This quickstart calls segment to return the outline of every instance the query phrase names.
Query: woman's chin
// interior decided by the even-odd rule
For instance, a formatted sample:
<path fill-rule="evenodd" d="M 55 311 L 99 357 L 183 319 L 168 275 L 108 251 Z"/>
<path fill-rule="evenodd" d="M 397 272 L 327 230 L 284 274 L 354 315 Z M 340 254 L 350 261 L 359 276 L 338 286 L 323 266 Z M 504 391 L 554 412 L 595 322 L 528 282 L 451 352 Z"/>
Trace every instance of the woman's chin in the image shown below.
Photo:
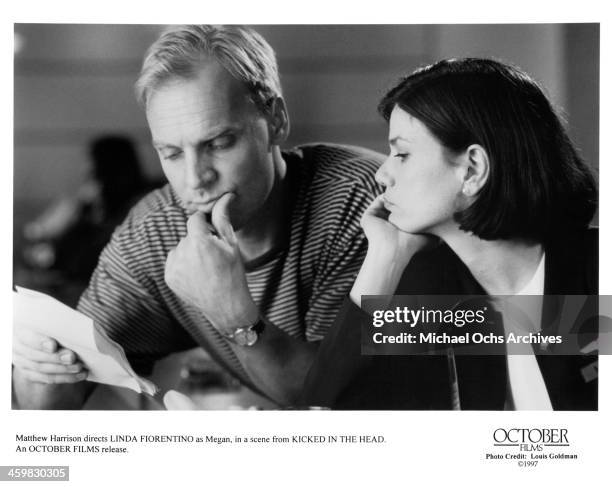
<path fill-rule="evenodd" d="M 392 213 L 388 216 L 388 221 L 399 230 L 403 232 L 410 233 L 422 233 L 422 227 L 414 223 L 402 218 L 398 218 Z"/>

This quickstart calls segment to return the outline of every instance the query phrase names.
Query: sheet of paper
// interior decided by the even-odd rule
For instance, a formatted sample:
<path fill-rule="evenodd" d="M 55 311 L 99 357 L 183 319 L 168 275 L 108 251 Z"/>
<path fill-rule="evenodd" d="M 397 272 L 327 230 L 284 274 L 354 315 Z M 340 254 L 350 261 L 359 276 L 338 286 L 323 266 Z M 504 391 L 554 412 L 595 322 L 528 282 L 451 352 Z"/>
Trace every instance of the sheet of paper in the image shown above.
<path fill-rule="evenodd" d="M 105 384 L 130 388 L 138 393 L 145 392 L 153 396 L 158 388 L 150 381 L 138 376 L 131 367 L 121 346 L 109 338 L 103 330 L 95 325 L 92 319 L 45 294 L 17 286 L 17 291 L 13 293 L 14 313 L 14 326 L 27 328 L 31 330 L 54 338 L 64 347 L 74 351 L 78 355 L 89 371 L 88 380 Z"/>

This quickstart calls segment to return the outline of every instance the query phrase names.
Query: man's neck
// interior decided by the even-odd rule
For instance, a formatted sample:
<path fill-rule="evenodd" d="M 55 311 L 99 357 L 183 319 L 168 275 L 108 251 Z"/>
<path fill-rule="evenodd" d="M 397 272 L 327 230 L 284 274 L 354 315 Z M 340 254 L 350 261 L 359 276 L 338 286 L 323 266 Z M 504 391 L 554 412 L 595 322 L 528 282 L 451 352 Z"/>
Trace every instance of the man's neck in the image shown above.
<path fill-rule="evenodd" d="M 288 197 L 287 166 L 281 154 L 279 147 L 275 145 L 273 154 L 275 170 L 274 184 L 269 196 L 263 206 L 257 213 L 246 225 L 236 232 L 237 239 L 243 260 L 247 263 L 263 255 L 279 245 L 283 238 L 285 227 L 285 217 L 288 210 L 286 203 Z"/>

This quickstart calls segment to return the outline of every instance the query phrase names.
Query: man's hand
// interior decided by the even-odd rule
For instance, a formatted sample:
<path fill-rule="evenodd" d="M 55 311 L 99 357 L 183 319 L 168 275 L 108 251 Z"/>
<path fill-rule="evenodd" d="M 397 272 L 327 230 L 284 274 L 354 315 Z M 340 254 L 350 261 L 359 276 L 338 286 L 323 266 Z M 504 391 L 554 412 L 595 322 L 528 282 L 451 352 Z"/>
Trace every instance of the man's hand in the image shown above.
<path fill-rule="evenodd" d="M 170 390 L 163 396 L 163 402 L 167 410 L 197 410 L 199 409 L 196 403 L 187 396 L 175 390 Z"/>
<path fill-rule="evenodd" d="M 46 384 L 63 384 L 80 382 L 87 378 L 87 372 L 75 352 L 61 347 L 57 341 L 44 335 L 25 329 L 16 329 L 13 336 L 13 364 L 19 376 L 31 382 Z"/>
<path fill-rule="evenodd" d="M 187 222 L 187 234 L 168 255 L 165 271 L 165 280 L 169 287 L 183 300 L 200 309 L 213 325 L 222 333 L 230 333 L 238 327 L 251 325 L 257 320 L 258 309 L 253 300 L 247 285 L 246 277 L 236 237 L 228 216 L 228 208 L 235 195 L 228 192 L 220 198 L 214 206 L 212 212 L 212 229 L 207 222 L 204 214 L 199 212 L 192 215 Z"/>

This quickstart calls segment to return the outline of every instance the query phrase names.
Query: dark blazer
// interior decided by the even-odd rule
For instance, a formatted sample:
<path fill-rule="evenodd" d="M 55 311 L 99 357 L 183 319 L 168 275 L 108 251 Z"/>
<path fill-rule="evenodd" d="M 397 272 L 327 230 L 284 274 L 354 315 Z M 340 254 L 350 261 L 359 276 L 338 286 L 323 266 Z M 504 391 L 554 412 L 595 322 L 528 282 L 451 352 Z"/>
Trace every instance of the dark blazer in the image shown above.
<path fill-rule="evenodd" d="M 305 406 L 321 406 L 339 409 L 452 409 L 452 396 L 447 356 L 361 356 L 361 326 L 372 321 L 370 317 L 347 298 L 331 330 L 321 344 L 319 351 L 305 382 L 301 402 Z M 598 294 L 598 232 L 596 228 L 561 236 L 545 246 L 546 255 L 544 294 Z M 443 244 L 435 249 L 419 253 L 410 261 L 395 294 L 486 294 L 463 263 L 447 245 Z M 597 410 L 598 382 L 596 377 L 585 379 L 581 371 L 598 359 L 592 356 L 570 356 L 536 355 L 554 410 Z M 506 398 L 507 369 L 505 356 L 478 356 L 456 355 L 455 359 L 461 409 L 503 410 Z M 545 307 L 544 314 L 551 311 Z"/>

